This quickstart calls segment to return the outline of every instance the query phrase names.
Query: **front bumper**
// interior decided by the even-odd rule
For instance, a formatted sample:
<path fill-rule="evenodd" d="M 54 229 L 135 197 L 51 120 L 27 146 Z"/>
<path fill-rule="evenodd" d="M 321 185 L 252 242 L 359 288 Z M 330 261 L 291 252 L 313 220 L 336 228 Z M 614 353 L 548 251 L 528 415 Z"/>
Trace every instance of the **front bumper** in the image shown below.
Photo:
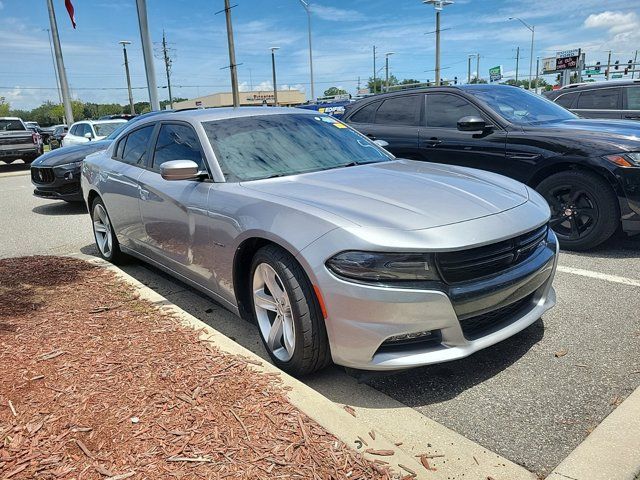
<path fill-rule="evenodd" d="M 622 196 L 619 195 L 619 199 L 621 211 L 622 229 L 629 234 L 636 234 L 640 233 L 640 168 L 616 168 L 614 173 L 622 190 Z"/>
<path fill-rule="evenodd" d="M 546 240 L 537 253 L 521 264 L 494 276 L 460 286 L 450 286 L 440 283 L 424 289 L 387 287 L 349 282 L 336 277 L 328 271 L 317 273 L 328 314 L 327 327 L 334 362 L 347 367 L 366 370 L 398 370 L 459 359 L 508 338 L 529 326 L 556 304 L 556 298 L 552 283 L 557 265 L 558 241 L 550 230 Z M 386 342 L 392 336 L 417 333 L 426 331 L 433 332 L 422 340 L 399 345 Z"/>
<path fill-rule="evenodd" d="M 72 171 L 53 167 L 35 166 L 31 166 L 31 178 L 34 189 L 33 195 L 42 198 L 62 200 L 73 202 L 77 201 L 82 203 L 83 199 L 80 182 L 80 169 Z"/>

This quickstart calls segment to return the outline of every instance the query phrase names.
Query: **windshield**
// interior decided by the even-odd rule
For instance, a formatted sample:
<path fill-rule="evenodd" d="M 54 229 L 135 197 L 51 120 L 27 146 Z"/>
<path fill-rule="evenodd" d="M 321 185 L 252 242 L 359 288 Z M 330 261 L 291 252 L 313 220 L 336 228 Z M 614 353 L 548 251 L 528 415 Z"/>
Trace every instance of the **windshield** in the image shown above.
<path fill-rule="evenodd" d="M 126 123 L 118 124 L 114 124 L 112 125 L 119 127 L 115 129 L 106 137 L 106 139 L 111 140 L 113 140 L 128 126 L 129 122 L 124 122 Z M 96 131 L 98 130 L 96 125 Z"/>
<path fill-rule="evenodd" d="M 20 120 L 0 120 L 0 131 L 23 131 L 26 129 Z"/>
<path fill-rule="evenodd" d="M 94 128 L 97 136 L 107 136 L 114 132 L 117 128 L 126 125 L 126 121 L 122 122 L 98 123 L 94 123 Z"/>
<path fill-rule="evenodd" d="M 227 181 L 235 182 L 291 175 L 354 165 L 386 161 L 393 158 L 390 154 L 334 118 L 324 115 L 298 114 L 279 114 L 235 118 L 203 123 L 204 129 L 215 151 L 218 161 Z"/>
<path fill-rule="evenodd" d="M 493 89 L 475 88 L 470 88 L 465 90 L 483 101 L 504 118 L 513 123 L 521 125 L 529 125 L 560 121 L 578 118 L 573 114 L 560 106 L 538 95 L 519 88 L 497 88 Z"/>

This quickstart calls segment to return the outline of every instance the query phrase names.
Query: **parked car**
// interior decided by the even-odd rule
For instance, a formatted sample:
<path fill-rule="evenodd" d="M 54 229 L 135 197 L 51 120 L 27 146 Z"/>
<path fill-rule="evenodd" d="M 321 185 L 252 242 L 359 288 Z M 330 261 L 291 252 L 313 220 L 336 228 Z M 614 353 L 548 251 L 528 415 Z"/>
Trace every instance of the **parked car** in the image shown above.
<path fill-rule="evenodd" d="M 28 164 L 42 154 L 42 147 L 37 133 L 29 130 L 21 119 L 16 117 L 0 117 L 0 160 L 8 164 L 12 163 L 16 160 L 21 159 Z"/>
<path fill-rule="evenodd" d="M 52 151 L 46 153 L 31 164 L 31 178 L 34 189 L 33 195 L 44 198 L 63 200 L 69 202 L 83 202 L 80 181 L 80 174 L 82 162 L 87 155 L 106 149 L 121 131 L 127 126 L 127 122 L 119 124 L 118 128 L 103 140 L 89 142 L 79 145 L 70 146 L 63 149 L 58 149 L 54 146 L 58 141 L 56 137 L 60 136 L 64 137 L 64 133 L 67 127 L 63 124 L 56 127 L 57 134 L 53 134 L 51 143 Z M 134 123 L 139 120 L 155 115 L 161 112 L 149 112 L 130 121 Z"/>
<path fill-rule="evenodd" d="M 123 119 L 114 119 L 112 120 L 86 120 L 77 122 L 71 125 L 68 132 L 63 139 L 62 144 L 63 147 L 81 144 L 91 141 L 101 140 L 105 138 L 121 125 L 128 121 Z"/>
<path fill-rule="evenodd" d="M 29 123 L 35 123 L 33 122 L 25 122 L 27 129 L 36 135 L 38 145 L 41 152 L 45 151 L 44 150 L 44 139 L 42 134 L 42 130 L 39 126 L 29 125 Z"/>
<path fill-rule="evenodd" d="M 266 349 L 276 365 L 296 376 L 311 372 L 333 362 L 350 367 L 374 370 L 402 369 L 461 358 L 504 339 L 529 326 L 556 303 L 552 285 L 557 259 L 557 239 L 548 226 L 550 211 L 544 199 L 532 189 L 514 180 L 479 170 L 398 159 L 333 117 L 301 109 L 246 107 L 163 113 L 127 126 L 106 150 L 87 156 L 82 167 L 82 190 L 90 212 L 98 251 L 106 260 L 118 262 L 123 253 L 131 254 L 199 289 L 232 311 L 256 322 Z"/>
<path fill-rule="evenodd" d="M 602 118 L 617 119 L 640 120 L 640 80 L 635 80 L 594 82 L 569 85 L 558 90 L 545 92 L 546 97 L 558 104 L 585 118 Z"/>
<path fill-rule="evenodd" d="M 640 232 L 640 124 L 629 121 L 595 120 L 583 119 L 540 96 L 519 88 L 503 85 L 466 85 L 456 87 L 439 87 L 379 95 L 347 105 L 344 121 L 369 137 L 388 141 L 387 149 L 399 157 L 478 168 L 502 174 L 520 181 L 535 189 L 545 197 L 552 209 L 551 224 L 564 248 L 586 251 L 609 239 L 619 226 L 632 235 Z"/>
<path fill-rule="evenodd" d="M 49 140 L 50 149 L 53 150 L 62 147 L 62 141 L 66 135 L 68 131 L 68 127 L 65 125 L 58 125 L 54 127 Z"/>
<path fill-rule="evenodd" d="M 53 135 L 57 127 L 66 127 L 66 125 L 62 124 L 57 124 L 59 125 L 54 125 L 42 128 L 41 127 L 41 132 L 40 132 L 43 139 L 43 143 L 46 145 L 50 145 L 52 135 Z"/>

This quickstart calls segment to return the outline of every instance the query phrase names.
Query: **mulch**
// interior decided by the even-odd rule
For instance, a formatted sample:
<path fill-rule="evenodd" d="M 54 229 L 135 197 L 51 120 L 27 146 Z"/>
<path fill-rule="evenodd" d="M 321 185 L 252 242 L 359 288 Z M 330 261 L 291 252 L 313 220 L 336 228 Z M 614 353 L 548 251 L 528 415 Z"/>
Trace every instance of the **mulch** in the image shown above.
<path fill-rule="evenodd" d="M 178 320 L 137 297 L 132 288 L 106 270 L 76 259 L 40 256 L 0 260 L 0 478 L 5 479 L 218 479 L 392 479 L 392 475 L 382 461 L 372 462 L 363 458 L 289 403 L 277 375 L 256 372 L 244 359 L 225 354 L 198 340 L 198 333 L 179 324 Z"/>

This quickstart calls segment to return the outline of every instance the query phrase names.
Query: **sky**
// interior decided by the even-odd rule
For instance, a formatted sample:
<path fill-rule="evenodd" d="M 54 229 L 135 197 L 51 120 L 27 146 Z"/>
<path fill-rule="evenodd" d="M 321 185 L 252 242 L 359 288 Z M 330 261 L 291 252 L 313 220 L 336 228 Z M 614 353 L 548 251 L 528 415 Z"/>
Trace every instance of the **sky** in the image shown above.
<path fill-rule="evenodd" d="M 508 17 L 518 17 L 536 28 L 534 58 L 554 56 L 558 50 L 582 47 L 588 64 L 606 61 L 609 49 L 613 59 L 625 64 L 640 46 L 640 0 L 456 0 L 441 13 L 442 77 L 466 81 L 468 55 L 480 53 L 480 76 L 487 77 L 489 68 L 501 64 L 506 78 L 515 76 L 516 48 L 520 47 L 520 79 L 529 74 L 531 32 L 519 22 Z M 417 0 L 311 0 L 314 69 L 316 97 L 333 85 L 353 93 L 373 75 L 373 45 L 377 47 L 377 77 L 384 77 L 384 54 L 390 51 L 390 73 L 401 79 L 412 78 L 424 81 L 434 78 L 435 26 L 434 8 Z M 78 28 L 73 30 L 62 0 L 54 0 L 64 59 L 73 97 L 83 101 L 128 104 L 120 39 L 133 42 L 128 48 L 135 101 L 148 101 L 135 0 L 73 0 Z M 147 0 L 150 30 L 158 58 L 154 59 L 158 86 L 166 86 L 164 63 L 159 55 L 163 29 L 166 34 L 172 60 L 173 96 L 191 98 L 231 89 L 224 13 L 215 14 L 225 6 L 223 0 Z M 232 0 L 232 15 L 240 89 L 272 89 L 270 46 L 279 46 L 276 59 L 279 88 L 299 88 L 309 94 L 310 86 L 306 13 L 298 0 Z M 58 100 L 48 36 L 49 21 L 45 0 L 0 0 L 0 94 L 13 108 L 32 109 L 46 100 Z M 168 98 L 165 87 L 159 93 L 160 99 Z M 476 62 L 474 58 L 471 74 L 475 76 Z"/>

